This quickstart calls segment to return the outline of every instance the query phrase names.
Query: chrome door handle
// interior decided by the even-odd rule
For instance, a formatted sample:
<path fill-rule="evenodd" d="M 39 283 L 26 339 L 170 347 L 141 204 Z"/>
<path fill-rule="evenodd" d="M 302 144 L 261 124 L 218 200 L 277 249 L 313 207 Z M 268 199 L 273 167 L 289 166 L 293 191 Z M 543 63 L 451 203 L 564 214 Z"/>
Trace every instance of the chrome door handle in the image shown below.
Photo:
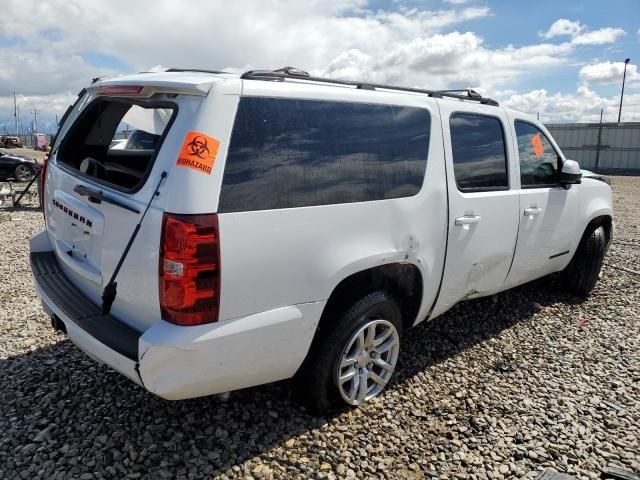
<path fill-rule="evenodd" d="M 527 216 L 531 216 L 538 215 L 543 212 L 543 209 L 538 207 L 531 207 L 524 210 L 524 215 Z"/>
<path fill-rule="evenodd" d="M 455 225 L 459 226 L 464 225 L 476 224 L 477 223 L 481 221 L 481 216 L 477 215 L 473 215 L 469 216 L 465 216 L 459 217 L 455 219 Z"/>

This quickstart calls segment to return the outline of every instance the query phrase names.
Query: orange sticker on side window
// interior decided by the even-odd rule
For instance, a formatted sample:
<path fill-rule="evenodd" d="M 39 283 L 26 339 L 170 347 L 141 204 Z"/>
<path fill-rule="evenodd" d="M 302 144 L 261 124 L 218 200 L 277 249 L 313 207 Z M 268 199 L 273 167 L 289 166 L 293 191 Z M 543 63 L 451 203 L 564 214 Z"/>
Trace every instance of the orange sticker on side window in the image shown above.
<path fill-rule="evenodd" d="M 218 140 L 199 132 L 191 131 L 186 136 L 177 160 L 176 165 L 179 166 L 193 169 L 202 173 L 210 175 L 217 155 L 220 143 Z"/>
<path fill-rule="evenodd" d="M 539 157 L 543 155 L 544 151 L 544 147 L 539 133 L 531 137 L 531 143 L 536 157 Z"/>

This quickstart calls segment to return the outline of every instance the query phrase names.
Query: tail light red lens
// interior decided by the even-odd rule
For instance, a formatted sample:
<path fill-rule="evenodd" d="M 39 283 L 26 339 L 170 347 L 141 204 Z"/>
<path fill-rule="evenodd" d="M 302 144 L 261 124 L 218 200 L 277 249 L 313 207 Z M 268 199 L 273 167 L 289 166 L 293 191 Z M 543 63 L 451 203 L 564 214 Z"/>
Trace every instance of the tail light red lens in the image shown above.
<path fill-rule="evenodd" d="M 220 290 L 220 264 L 218 223 L 216 214 L 195 215 L 178 215 L 165 213 L 163 219 L 159 273 L 159 292 L 162 319 L 178 325 L 198 325 L 218 321 Z"/>

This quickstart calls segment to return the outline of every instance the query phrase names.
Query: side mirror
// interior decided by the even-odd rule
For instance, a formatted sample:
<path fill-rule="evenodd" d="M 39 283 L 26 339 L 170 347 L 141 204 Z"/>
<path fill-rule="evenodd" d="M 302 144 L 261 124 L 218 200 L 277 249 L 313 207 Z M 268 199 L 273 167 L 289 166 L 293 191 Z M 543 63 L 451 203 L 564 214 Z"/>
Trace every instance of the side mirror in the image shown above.
<path fill-rule="evenodd" d="M 571 160 L 565 160 L 558 178 L 559 183 L 568 188 L 571 184 L 580 184 L 582 175 L 580 167 L 577 161 Z"/>

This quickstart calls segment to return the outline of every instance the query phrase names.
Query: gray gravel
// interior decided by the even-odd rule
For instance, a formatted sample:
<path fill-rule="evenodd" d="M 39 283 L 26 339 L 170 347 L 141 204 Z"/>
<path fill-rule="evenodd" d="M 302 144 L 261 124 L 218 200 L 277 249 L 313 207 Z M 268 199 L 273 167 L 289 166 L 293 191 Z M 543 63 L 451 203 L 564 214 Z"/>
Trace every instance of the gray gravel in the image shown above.
<path fill-rule="evenodd" d="M 601 467 L 615 464 L 640 474 L 640 277 L 606 266 L 594 296 L 582 304 L 546 279 L 491 298 L 466 302 L 440 318 L 411 331 L 405 340 L 397 378 L 382 397 L 359 409 L 330 418 L 313 418 L 289 399 L 287 382 L 235 392 L 226 404 L 214 397 L 174 403 L 158 399 L 108 368 L 90 360 L 61 335 L 54 333 L 34 293 L 27 257 L 29 237 L 42 227 L 42 214 L 29 208 L 0 220 L 0 478 L 350 478 L 536 478 L 543 469 L 551 468 L 583 478 L 598 478 Z M 640 271 L 640 238 L 636 214 L 640 208 L 640 178 L 614 177 L 618 237 L 606 262 Z"/>

